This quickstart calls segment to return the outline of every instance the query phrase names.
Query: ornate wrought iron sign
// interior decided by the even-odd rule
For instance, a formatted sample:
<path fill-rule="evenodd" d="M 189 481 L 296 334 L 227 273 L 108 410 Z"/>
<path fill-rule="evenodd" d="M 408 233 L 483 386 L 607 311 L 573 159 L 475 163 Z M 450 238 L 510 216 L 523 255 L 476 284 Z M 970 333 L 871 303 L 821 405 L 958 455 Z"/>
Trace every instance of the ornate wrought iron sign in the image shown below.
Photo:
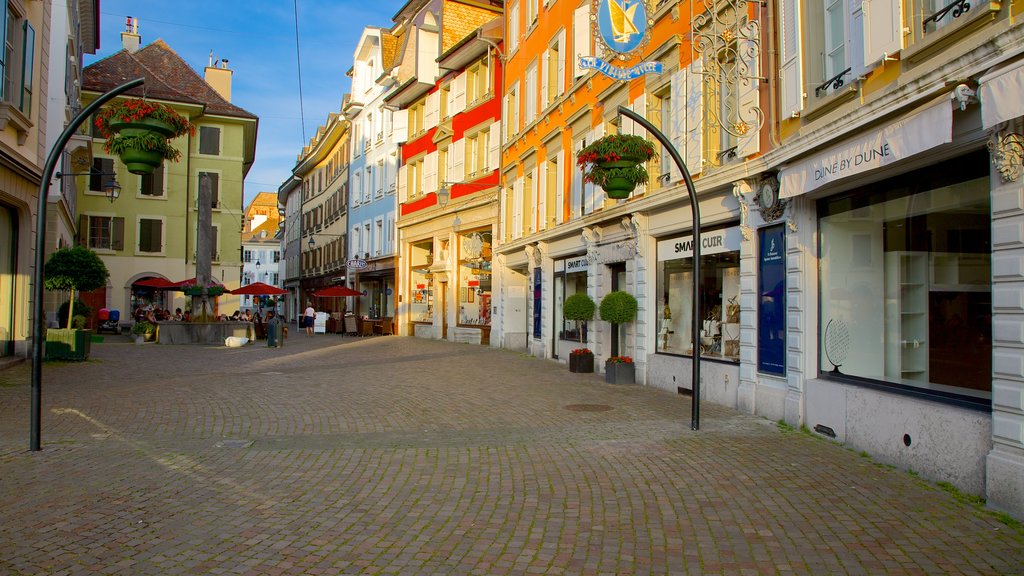
<path fill-rule="evenodd" d="M 614 61 L 624 62 L 638 54 L 649 41 L 649 26 L 653 26 L 653 19 L 649 17 L 650 10 L 646 0 L 592 0 L 591 19 L 594 36 L 605 46 L 604 56 L 580 56 L 580 67 L 584 69 L 594 69 L 615 80 L 631 80 L 646 74 L 661 74 L 663 65 L 659 62 L 642 62 L 630 67 L 615 66 Z"/>

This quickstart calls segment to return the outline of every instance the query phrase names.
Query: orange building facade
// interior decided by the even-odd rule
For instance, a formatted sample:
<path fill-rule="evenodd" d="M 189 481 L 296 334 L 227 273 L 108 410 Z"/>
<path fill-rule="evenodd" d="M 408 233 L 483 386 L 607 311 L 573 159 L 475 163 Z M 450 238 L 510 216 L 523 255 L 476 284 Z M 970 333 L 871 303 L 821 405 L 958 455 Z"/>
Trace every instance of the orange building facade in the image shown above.
<path fill-rule="evenodd" d="M 742 354 L 754 351 L 741 337 L 740 305 L 753 309 L 753 295 L 740 296 L 740 277 L 754 272 L 742 257 L 753 253 L 747 209 L 764 185 L 773 186 L 761 160 L 769 144 L 765 113 L 769 95 L 762 77 L 764 8 L 753 2 L 719 2 L 714 13 L 685 2 L 646 3 L 630 12 L 641 30 L 646 23 L 646 38 L 636 50 L 623 58 L 605 47 L 600 22 L 609 1 L 521 0 L 506 3 L 506 27 L 500 222 L 495 250 L 500 297 L 492 338 L 505 347 L 523 349 L 536 356 L 565 362 L 573 348 L 592 349 L 598 373 L 610 356 L 631 356 L 636 364 L 636 381 L 674 391 L 690 385 L 675 376 L 689 373 L 692 360 L 692 259 L 674 249 L 686 245 L 692 233 L 691 209 L 683 176 L 664 149 L 647 166 L 651 179 L 624 200 L 609 199 L 600 187 L 583 182 L 575 152 L 606 134 L 634 134 L 651 138 L 643 127 L 617 112 L 622 105 L 644 117 L 673 142 L 695 182 L 701 211 L 702 245 L 713 245 L 702 258 L 700 317 L 714 318 L 700 344 L 706 377 L 732 382 L 725 393 L 736 393 Z M 619 289 L 637 298 L 640 310 L 634 322 L 615 326 L 595 319 L 581 328 L 563 319 L 562 304 L 572 293 L 585 292 L 599 303 L 606 294 Z M 581 56 L 596 56 L 624 69 L 645 62 L 659 62 L 663 71 L 620 82 L 581 65 Z"/>

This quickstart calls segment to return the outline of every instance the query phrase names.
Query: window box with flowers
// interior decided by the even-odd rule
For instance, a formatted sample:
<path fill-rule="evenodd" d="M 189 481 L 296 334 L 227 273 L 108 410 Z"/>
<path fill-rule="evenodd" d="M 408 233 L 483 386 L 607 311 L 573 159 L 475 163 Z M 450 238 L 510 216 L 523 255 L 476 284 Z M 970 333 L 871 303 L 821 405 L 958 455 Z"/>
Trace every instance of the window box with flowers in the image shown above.
<path fill-rule="evenodd" d="M 633 135 L 614 134 L 600 138 L 585 147 L 577 153 L 577 164 L 583 172 L 584 182 L 593 183 L 602 187 L 611 199 L 627 199 L 637 185 L 646 184 L 650 178 L 645 166 L 646 162 L 657 157 L 655 145 L 642 137 Z"/>
<path fill-rule="evenodd" d="M 585 348 L 573 349 L 569 356 L 569 366 L 570 372 L 579 373 L 590 373 L 594 372 L 594 356 L 591 350 Z"/>
<path fill-rule="evenodd" d="M 606 360 L 605 369 L 605 379 L 607 383 L 614 384 L 635 384 L 635 365 L 632 358 L 628 356 L 612 356 Z"/>
<path fill-rule="evenodd" d="M 186 284 L 181 287 L 186 296 L 202 296 L 203 290 L 201 286 L 197 284 Z M 218 285 L 212 285 L 207 288 L 207 295 L 211 297 L 216 297 L 225 293 L 225 287 Z"/>
<path fill-rule="evenodd" d="M 129 171 L 134 174 L 151 174 L 165 160 L 178 161 L 182 153 L 170 143 L 172 139 L 188 134 L 194 134 L 194 128 L 187 119 L 168 106 L 143 99 L 134 98 L 120 100 L 104 107 L 95 117 L 94 124 L 98 132 L 106 139 L 105 150 L 109 153 L 118 155 Z"/>

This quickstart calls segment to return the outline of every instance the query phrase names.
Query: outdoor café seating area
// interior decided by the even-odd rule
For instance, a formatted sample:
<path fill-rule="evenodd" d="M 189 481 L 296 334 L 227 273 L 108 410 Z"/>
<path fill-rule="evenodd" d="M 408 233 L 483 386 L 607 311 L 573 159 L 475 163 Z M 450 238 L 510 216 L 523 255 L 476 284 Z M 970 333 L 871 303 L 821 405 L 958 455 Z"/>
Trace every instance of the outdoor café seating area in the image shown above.
<path fill-rule="evenodd" d="M 328 316 L 325 326 L 325 332 L 332 334 L 341 334 L 360 337 L 382 335 L 394 335 L 394 321 L 393 317 L 375 318 L 368 318 L 358 317 L 350 313 L 343 316 L 339 313 L 333 313 Z"/>

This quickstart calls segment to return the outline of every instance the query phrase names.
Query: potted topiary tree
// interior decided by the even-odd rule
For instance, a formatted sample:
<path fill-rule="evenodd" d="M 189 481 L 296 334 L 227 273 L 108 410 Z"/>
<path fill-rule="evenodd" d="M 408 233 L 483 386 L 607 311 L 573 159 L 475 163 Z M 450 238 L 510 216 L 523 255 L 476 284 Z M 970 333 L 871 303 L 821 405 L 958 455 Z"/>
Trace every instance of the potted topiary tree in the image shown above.
<path fill-rule="evenodd" d="M 632 294 L 622 291 L 614 291 L 607 294 L 600 303 L 599 314 L 601 319 L 611 323 L 613 331 L 617 329 L 617 325 L 631 322 L 635 319 L 638 308 L 637 300 Z M 613 356 L 606 361 L 605 369 L 606 381 L 610 383 L 635 383 L 635 366 L 631 358 L 627 356 Z"/>
<path fill-rule="evenodd" d="M 583 172 L 583 181 L 600 185 L 611 199 L 627 199 L 637 185 L 649 182 L 649 176 L 644 163 L 657 156 L 654 144 L 642 137 L 633 135 L 614 134 L 600 138 L 577 152 L 577 164 Z"/>
<path fill-rule="evenodd" d="M 171 145 L 170 140 L 177 137 L 194 133 L 194 128 L 187 119 L 168 106 L 143 99 L 133 98 L 116 101 L 106 106 L 95 116 L 94 124 L 100 134 L 107 139 L 105 149 L 108 153 L 117 154 L 132 174 L 150 174 L 165 160 L 178 161 L 182 152 Z"/>
<path fill-rule="evenodd" d="M 586 293 L 580 292 L 568 297 L 563 304 L 563 315 L 565 319 L 576 322 L 577 332 L 581 346 L 570 353 L 569 358 L 569 367 L 571 372 L 593 372 L 594 355 L 588 348 L 583 346 L 583 333 L 585 322 L 593 318 L 596 307 L 594 300 Z"/>
<path fill-rule="evenodd" d="M 109 273 L 103 262 L 96 253 L 82 246 L 59 249 L 52 254 L 44 268 L 44 287 L 48 290 L 70 290 L 67 329 L 51 329 L 46 331 L 46 358 L 74 360 L 86 360 L 90 352 L 91 335 L 88 330 L 74 329 L 72 319 L 75 315 L 75 291 L 91 291 L 106 285 Z"/>

